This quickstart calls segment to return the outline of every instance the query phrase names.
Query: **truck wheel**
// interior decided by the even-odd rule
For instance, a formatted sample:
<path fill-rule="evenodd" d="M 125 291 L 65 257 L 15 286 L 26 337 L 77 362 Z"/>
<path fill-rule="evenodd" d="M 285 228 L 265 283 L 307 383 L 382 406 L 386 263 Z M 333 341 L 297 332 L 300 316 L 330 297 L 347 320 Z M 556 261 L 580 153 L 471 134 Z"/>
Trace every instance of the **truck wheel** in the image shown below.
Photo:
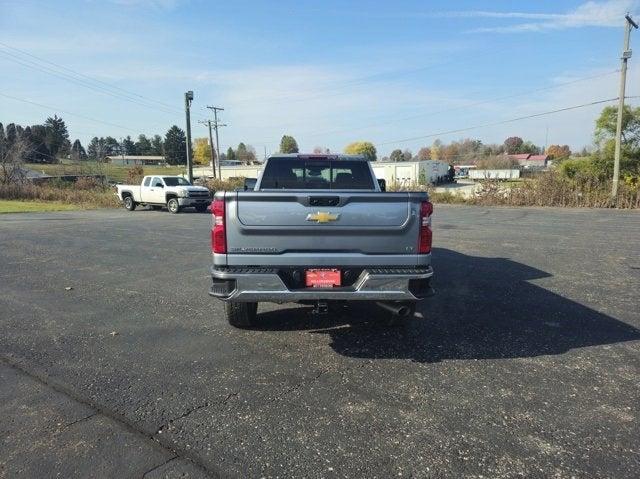
<path fill-rule="evenodd" d="M 238 302 L 228 301 L 224 303 L 226 317 L 229 324 L 237 328 L 248 328 L 254 325 L 258 306 L 257 302 Z"/>
<path fill-rule="evenodd" d="M 171 213 L 175 214 L 179 213 L 180 209 L 180 206 L 177 199 L 175 198 L 170 198 L 167 202 L 167 208 Z"/>
<path fill-rule="evenodd" d="M 135 210 L 136 206 L 136 204 L 131 196 L 125 196 L 123 199 L 123 203 L 125 208 L 129 211 L 131 211 Z"/>

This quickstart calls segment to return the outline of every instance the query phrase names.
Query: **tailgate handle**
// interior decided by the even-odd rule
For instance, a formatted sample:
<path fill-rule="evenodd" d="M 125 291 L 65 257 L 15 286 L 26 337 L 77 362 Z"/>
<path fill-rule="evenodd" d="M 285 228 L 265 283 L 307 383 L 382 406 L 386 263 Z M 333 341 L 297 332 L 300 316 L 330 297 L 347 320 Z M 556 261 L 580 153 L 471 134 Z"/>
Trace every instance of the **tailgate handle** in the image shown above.
<path fill-rule="evenodd" d="M 340 198 L 336 196 L 334 197 L 324 197 L 317 196 L 313 197 L 309 197 L 309 206 L 336 206 L 339 204 Z"/>

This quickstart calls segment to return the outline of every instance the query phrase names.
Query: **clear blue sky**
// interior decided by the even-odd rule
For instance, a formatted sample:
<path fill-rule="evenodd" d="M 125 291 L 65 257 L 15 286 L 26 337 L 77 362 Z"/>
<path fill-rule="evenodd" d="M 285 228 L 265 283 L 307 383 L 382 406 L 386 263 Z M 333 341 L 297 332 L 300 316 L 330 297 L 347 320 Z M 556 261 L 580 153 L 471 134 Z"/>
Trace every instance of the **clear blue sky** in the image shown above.
<path fill-rule="evenodd" d="M 72 137 L 85 143 L 93 136 L 116 136 L 163 133 L 174 123 L 184 128 L 183 92 L 193 89 L 194 136 L 205 136 L 206 129 L 196 121 L 208 116 L 205 105 L 214 104 L 227 108 L 221 119 L 230 125 L 220 131 L 223 148 L 241 141 L 253 145 L 259 153 L 274 151 L 283 133 L 294 135 L 305 152 L 319 145 L 339 152 L 351 140 L 368 140 L 378 144 L 383 155 L 395 148 L 416 150 L 433 142 L 437 133 L 480 125 L 617 96 L 619 59 L 622 40 L 623 13 L 639 11 L 637 1 L 398 1 L 394 2 L 334 1 L 240 1 L 226 2 L 163 0 L 71 1 L 44 2 L 0 0 L 0 93 L 39 104 L 39 106 L 0 96 L 0 123 L 37 124 L 56 112 L 66 120 Z M 503 141 L 507 136 L 518 135 L 542 145 L 548 133 L 548 143 L 567 143 L 576 149 L 590 144 L 600 105 L 549 116 L 438 136 L 444 142 L 473 136 L 487 143 Z M 639 95 L 640 52 L 631 59 L 628 95 Z M 102 93 L 104 86 L 95 79 L 121 89 L 114 93 L 143 95 L 132 102 Z M 91 78 L 83 78 L 59 67 L 70 68 Z M 640 32 L 632 33 L 632 46 L 638 43 Z M 59 65 L 44 64 L 25 52 Z M 428 137 L 404 142 L 394 141 L 419 136 Z M 70 81 L 66 75 L 78 78 L 82 85 Z"/>

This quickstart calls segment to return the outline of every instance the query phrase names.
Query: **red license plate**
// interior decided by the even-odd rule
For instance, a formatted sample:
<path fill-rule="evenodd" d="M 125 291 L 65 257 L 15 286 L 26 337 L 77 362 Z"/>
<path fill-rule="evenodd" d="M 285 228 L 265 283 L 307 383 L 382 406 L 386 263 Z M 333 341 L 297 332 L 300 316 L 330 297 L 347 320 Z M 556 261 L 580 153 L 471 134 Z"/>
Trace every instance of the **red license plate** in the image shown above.
<path fill-rule="evenodd" d="M 341 285 L 341 275 L 340 270 L 334 269 L 312 269 L 306 271 L 305 282 L 307 287 L 329 288 Z"/>

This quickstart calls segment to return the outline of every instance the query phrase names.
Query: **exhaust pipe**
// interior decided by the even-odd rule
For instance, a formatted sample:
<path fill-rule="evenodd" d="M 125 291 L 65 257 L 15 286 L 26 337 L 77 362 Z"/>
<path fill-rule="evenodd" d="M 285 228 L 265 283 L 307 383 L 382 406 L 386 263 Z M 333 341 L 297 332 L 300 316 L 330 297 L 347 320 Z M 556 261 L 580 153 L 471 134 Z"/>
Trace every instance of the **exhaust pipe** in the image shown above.
<path fill-rule="evenodd" d="M 405 305 L 385 302 L 376 302 L 377 305 L 383 309 L 391 313 L 396 316 L 404 317 L 408 316 L 411 312 L 411 308 Z"/>

